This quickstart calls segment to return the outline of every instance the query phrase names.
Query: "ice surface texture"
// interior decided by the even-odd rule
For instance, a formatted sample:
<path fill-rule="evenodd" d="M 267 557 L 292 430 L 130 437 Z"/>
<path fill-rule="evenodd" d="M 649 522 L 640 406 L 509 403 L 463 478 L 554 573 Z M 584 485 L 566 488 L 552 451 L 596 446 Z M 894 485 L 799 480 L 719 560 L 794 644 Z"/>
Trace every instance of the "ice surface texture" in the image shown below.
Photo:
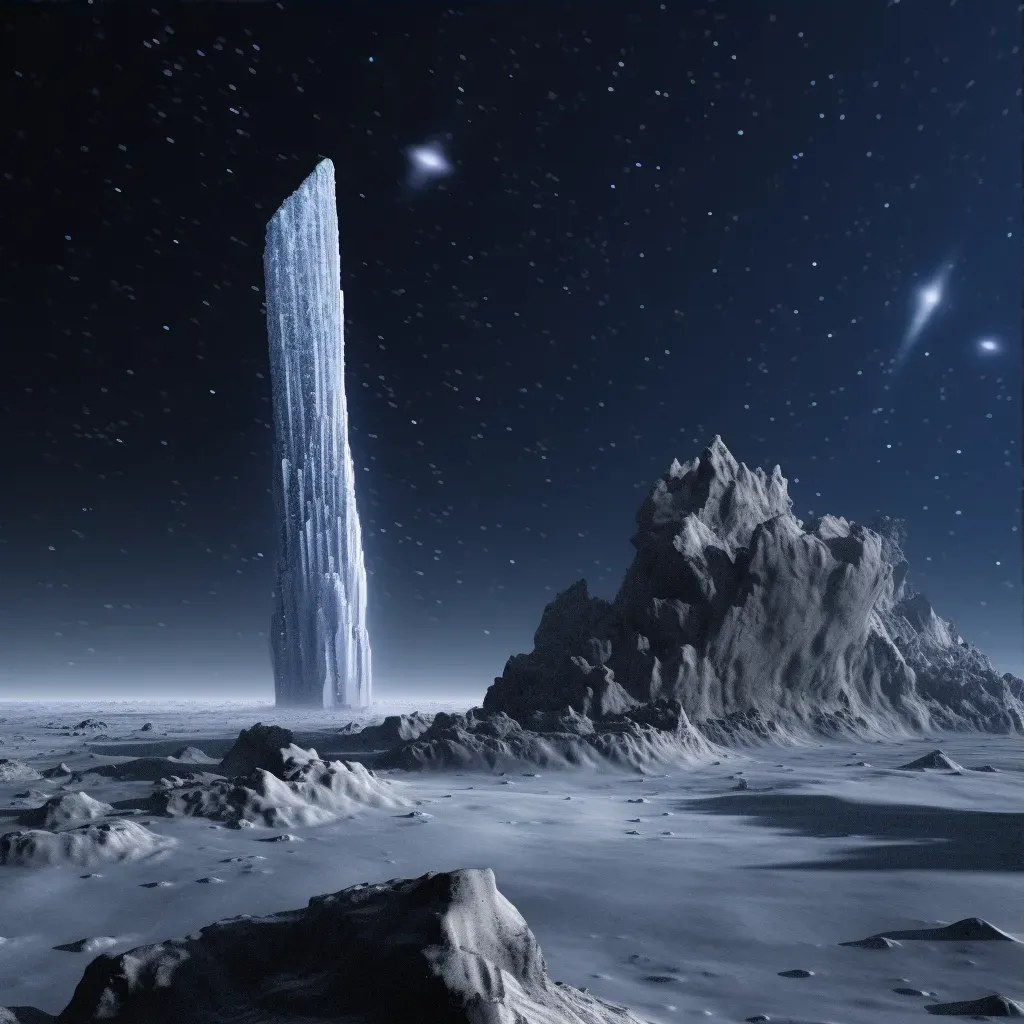
<path fill-rule="evenodd" d="M 777 465 L 770 475 L 738 463 L 717 436 L 699 457 L 681 466 L 677 461 L 655 485 L 637 513 L 636 554 L 614 602 L 590 597 L 582 579 L 558 595 L 543 613 L 531 653 L 512 656 L 485 696 L 484 711 L 502 711 L 525 724 L 534 712 L 560 712 L 567 706 L 596 720 L 660 699 L 679 700 L 689 720 L 713 741 L 748 734 L 784 736 L 803 732 L 889 734 L 937 729 L 975 728 L 995 732 L 1024 732 L 1024 681 L 1001 674 L 907 585 L 900 523 L 884 518 L 870 528 L 829 515 L 805 523 L 793 516 L 786 481 Z"/>
<path fill-rule="evenodd" d="M 367 707 L 371 701 L 371 655 L 366 623 L 366 575 L 355 493 L 355 475 L 349 443 L 344 371 L 343 314 L 333 164 L 324 159 L 268 223 L 264 261 L 267 314 L 278 467 L 274 488 L 280 526 L 277 577 L 271 639 L 277 705 Z"/>
<path fill-rule="evenodd" d="M 197 935 L 142 947 L 117 955 L 100 955 L 89 964 L 68 1006 L 54 1019 L 61 1024 L 83 1024 L 101 1020 L 119 1024 L 281 1024 L 317 1020 L 369 1024 L 426 1023 L 451 1024 L 641 1024 L 631 1012 L 550 980 L 538 942 L 520 913 L 498 892 L 490 869 L 466 869 L 377 884 L 362 884 L 310 900 L 306 909 L 260 918 L 236 918 L 207 926 Z"/>

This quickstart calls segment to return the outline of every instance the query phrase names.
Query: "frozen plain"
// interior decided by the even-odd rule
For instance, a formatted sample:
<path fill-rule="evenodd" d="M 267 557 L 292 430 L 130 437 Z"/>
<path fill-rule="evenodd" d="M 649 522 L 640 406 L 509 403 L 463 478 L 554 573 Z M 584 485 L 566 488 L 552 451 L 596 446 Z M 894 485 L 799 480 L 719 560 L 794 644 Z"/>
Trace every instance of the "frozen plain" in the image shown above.
<path fill-rule="evenodd" d="M 428 819 L 369 809 L 326 825 L 287 829 L 304 842 L 261 843 L 283 829 L 231 830 L 203 818 L 135 817 L 155 833 L 178 839 L 176 847 L 148 860 L 95 867 L 0 868 L 0 1005 L 31 1005 L 55 1014 L 64 1008 L 91 957 L 190 933 L 220 918 L 301 908 L 311 896 L 354 884 L 466 867 L 493 867 L 499 889 L 521 912 L 540 942 L 552 977 L 590 991 L 657 1024 L 695 1019 L 741 1021 L 764 1013 L 772 1021 L 876 1024 L 928 1020 L 925 1004 L 977 998 L 997 992 L 1018 1000 L 1024 998 L 1024 944 L 1004 942 L 906 941 L 894 949 L 872 950 L 839 945 L 888 930 L 930 927 L 976 916 L 1024 939 L 1024 739 L 960 733 L 893 743 L 857 742 L 753 747 L 646 776 L 616 771 L 456 772 L 383 773 Z M 0 754 L 43 771 L 62 761 L 74 770 L 194 745 L 218 760 L 242 730 L 258 721 L 291 727 L 298 742 L 335 757 L 323 736 L 351 721 L 378 722 L 387 714 L 465 710 L 465 704 L 378 704 L 364 713 L 279 710 L 268 704 L 0 702 Z M 153 785 L 92 776 L 77 785 L 64 778 L 0 783 L 0 832 L 14 831 L 16 814 L 62 791 L 84 790 L 106 804 L 146 796 Z M 995 773 L 895 770 L 936 747 L 967 768 L 991 765 Z M 104 736 L 60 734 L 87 717 L 105 722 Z M 53 948 L 90 937 L 117 940 L 78 954 Z M 783 977 L 779 972 L 802 971 L 810 977 Z"/>

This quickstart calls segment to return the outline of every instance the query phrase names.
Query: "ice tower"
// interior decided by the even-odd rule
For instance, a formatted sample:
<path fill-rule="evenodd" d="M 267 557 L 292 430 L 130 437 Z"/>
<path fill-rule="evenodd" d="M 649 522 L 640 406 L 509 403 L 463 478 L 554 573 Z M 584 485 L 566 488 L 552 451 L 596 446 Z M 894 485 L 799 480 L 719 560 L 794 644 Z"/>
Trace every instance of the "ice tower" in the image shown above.
<path fill-rule="evenodd" d="M 276 702 L 279 706 L 367 707 L 371 701 L 371 654 L 366 622 L 366 575 L 355 493 L 355 475 L 349 442 L 344 370 L 343 309 L 333 163 L 325 159 L 281 206 L 268 224 L 264 264 L 276 446 L 275 499 L 280 531 L 271 640 Z"/>

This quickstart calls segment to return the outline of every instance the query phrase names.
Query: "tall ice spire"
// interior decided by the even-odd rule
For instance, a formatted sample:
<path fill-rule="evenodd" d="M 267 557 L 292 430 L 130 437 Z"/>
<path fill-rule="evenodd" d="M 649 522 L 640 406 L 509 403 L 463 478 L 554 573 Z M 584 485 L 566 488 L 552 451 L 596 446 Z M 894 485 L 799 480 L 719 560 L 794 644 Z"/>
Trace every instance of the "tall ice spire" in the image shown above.
<path fill-rule="evenodd" d="M 366 621 L 366 574 L 355 492 L 355 474 L 349 442 L 344 370 L 343 307 L 333 163 L 325 158 L 277 211 L 267 226 L 264 266 L 276 445 L 275 499 L 280 531 L 271 637 L 276 703 L 280 706 L 362 707 L 371 704 L 371 657 Z"/>

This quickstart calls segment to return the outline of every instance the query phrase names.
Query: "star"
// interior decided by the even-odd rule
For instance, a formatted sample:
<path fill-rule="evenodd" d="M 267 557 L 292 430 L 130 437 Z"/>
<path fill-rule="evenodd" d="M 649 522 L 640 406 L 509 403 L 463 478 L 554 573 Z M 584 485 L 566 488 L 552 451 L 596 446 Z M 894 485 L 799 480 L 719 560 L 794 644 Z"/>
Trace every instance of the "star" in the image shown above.
<path fill-rule="evenodd" d="M 981 353 L 988 355 L 996 354 L 1001 351 L 1001 344 L 996 338 L 983 338 L 977 342 L 977 347 Z"/>

